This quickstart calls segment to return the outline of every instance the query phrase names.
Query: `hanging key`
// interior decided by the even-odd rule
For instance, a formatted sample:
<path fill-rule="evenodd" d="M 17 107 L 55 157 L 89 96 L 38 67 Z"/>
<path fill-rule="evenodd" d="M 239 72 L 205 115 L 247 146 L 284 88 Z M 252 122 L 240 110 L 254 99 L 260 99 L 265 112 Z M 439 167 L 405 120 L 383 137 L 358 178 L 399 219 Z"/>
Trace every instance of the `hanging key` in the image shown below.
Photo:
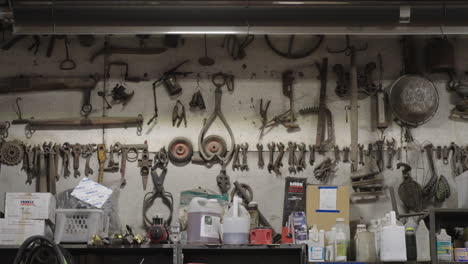
<path fill-rule="evenodd" d="M 80 144 L 75 144 L 72 149 L 73 161 L 74 177 L 76 178 L 81 176 L 81 174 L 79 170 L 80 162 L 81 150 L 82 148 Z"/>

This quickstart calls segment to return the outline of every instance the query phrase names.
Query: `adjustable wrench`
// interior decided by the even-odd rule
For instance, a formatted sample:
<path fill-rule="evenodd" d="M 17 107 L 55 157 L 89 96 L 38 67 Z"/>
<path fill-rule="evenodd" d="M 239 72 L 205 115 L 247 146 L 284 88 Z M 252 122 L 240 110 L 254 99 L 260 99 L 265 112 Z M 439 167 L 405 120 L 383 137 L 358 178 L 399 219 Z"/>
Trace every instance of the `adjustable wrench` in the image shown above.
<path fill-rule="evenodd" d="M 297 147 L 296 143 L 290 142 L 288 142 L 288 163 L 289 167 L 288 169 L 290 174 L 295 174 L 297 173 L 296 168 L 296 161 L 295 152 Z"/>
<path fill-rule="evenodd" d="M 92 168 L 90 166 L 90 160 L 93 154 L 96 150 L 96 144 L 89 144 L 84 146 L 83 146 L 81 155 L 85 160 L 85 172 L 84 172 L 86 177 L 93 174 L 94 172 Z"/>
<path fill-rule="evenodd" d="M 312 167 L 313 166 L 315 162 L 315 158 L 316 146 L 314 145 L 309 145 L 310 156 L 309 157 L 309 163 Z"/>
<path fill-rule="evenodd" d="M 393 137 L 392 141 L 387 140 L 386 144 L 387 142 L 388 160 L 387 167 L 388 169 L 392 169 L 393 167 L 393 160 L 396 150 L 395 152 L 395 147 L 396 141 Z"/>
<path fill-rule="evenodd" d="M 278 176 L 281 176 L 280 166 L 281 168 L 283 165 L 282 161 L 285 151 L 285 146 L 284 144 L 280 142 L 278 145 L 279 154 L 276 159 L 273 165 L 273 169 Z"/>
<path fill-rule="evenodd" d="M 299 157 L 297 163 L 297 167 L 296 167 L 298 172 L 302 172 L 306 167 L 305 156 L 306 151 L 306 147 L 305 143 L 300 143 L 298 147 L 299 151 Z"/>
<path fill-rule="evenodd" d="M 274 153 L 276 148 L 276 144 L 273 142 L 268 144 L 269 154 L 269 162 L 267 167 L 270 174 L 274 169 Z"/>
<path fill-rule="evenodd" d="M 241 168 L 240 166 L 241 171 L 248 171 L 249 169 L 247 161 L 247 155 L 248 147 L 249 147 L 248 143 L 246 143 L 241 145 L 242 159 L 242 163 Z"/>
<path fill-rule="evenodd" d="M 81 174 L 79 170 L 80 161 L 81 151 L 81 145 L 79 144 L 74 144 L 72 148 L 73 161 L 74 177 L 76 178 L 81 176 Z"/>
<path fill-rule="evenodd" d="M 257 147 L 258 157 L 258 167 L 262 169 L 264 168 L 265 162 L 264 164 L 263 153 L 263 145 L 259 143 L 255 146 Z"/>

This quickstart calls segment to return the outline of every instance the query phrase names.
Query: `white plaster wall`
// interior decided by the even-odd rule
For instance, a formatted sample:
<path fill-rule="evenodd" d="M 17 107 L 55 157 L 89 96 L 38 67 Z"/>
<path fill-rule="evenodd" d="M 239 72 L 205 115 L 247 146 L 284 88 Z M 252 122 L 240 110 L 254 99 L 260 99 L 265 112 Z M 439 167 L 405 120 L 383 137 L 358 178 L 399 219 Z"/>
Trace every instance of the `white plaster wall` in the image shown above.
<path fill-rule="evenodd" d="M 316 61 L 320 61 L 326 55 L 329 59 L 328 106 L 333 111 L 337 145 L 341 148 L 350 144 L 349 124 L 345 122 L 345 107 L 349 103 L 338 98 L 334 93 L 335 77 L 330 67 L 337 63 L 347 64 L 349 59 L 341 54 L 327 54 L 326 47 L 340 47 L 344 39 L 340 37 L 329 37 L 317 52 L 304 60 L 287 60 L 279 57 L 268 49 L 261 35 L 247 50 L 247 59 L 233 62 L 221 46 L 223 37 L 209 37 L 209 54 L 217 60 L 213 67 L 200 67 L 197 61 L 203 52 L 203 37 L 187 37 L 183 46 L 160 55 L 148 56 L 111 56 L 110 61 L 121 59 L 130 62 L 130 76 L 148 74 L 152 82 L 124 83 L 115 69 L 107 85 L 108 91 L 118 82 L 135 91 L 135 96 L 125 108 L 116 106 L 106 114 L 110 116 L 136 116 L 142 113 L 145 119 L 142 136 L 136 136 L 136 128 L 103 130 L 37 131 L 31 139 L 26 139 L 23 125 L 11 127 L 9 140 L 18 139 L 28 144 L 41 144 L 45 141 L 79 143 L 104 143 L 109 145 L 118 141 L 122 143 L 142 143 L 147 139 L 151 151 L 156 151 L 165 146 L 176 136 L 183 136 L 191 139 L 195 146 L 204 118 L 208 118 L 214 107 L 214 88 L 206 75 L 220 71 L 233 73 L 236 77 L 236 86 L 233 93 L 224 92 L 222 109 L 235 134 L 236 142 L 248 142 L 251 150 L 255 150 L 261 122 L 258 111 L 260 97 L 272 101 L 269 113 L 270 117 L 288 109 L 290 103 L 281 93 L 281 72 L 287 69 L 307 66 L 299 70 L 304 73 L 304 77 L 297 77 L 295 88 L 295 100 L 296 110 L 304 107 L 318 105 L 319 84 L 315 67 L 309 67 Z M 66 72 L 58 70 L 58 64 L 64 56 L 63 44 L 57 40 L 53 59 L 45 57 L 47 39 L 43 37 L 40 52 L 36 57 L 26 51 L 32 40 L 23 41 L 10 51 L 0 53 L 1 76 L 40 74 L 47 76 L 81 76 L 98 73 L 103 74 L 103 57 L 98 58 L 93 65 L 87 61 L 91 53 L 103 46 L 103 37 L 92 49 L 84 49 L 72 38 L 71 55 L 78 63 L 76 71 Z M 171 123 L 172 109 L 176 100 L 170 99 L 163 87 L 158 90 L 159 117 L 155 126 L 147 126 L 146 121 L 153 116 L 153 105 L 151 83 L 163 72 L 187 58 L 192 61 L 180 70 L 200 73 L 202 77 L 200 85 L 208 109 L 203 112 L 187 111 L 188 128 L 173 128 Z M 283 169 L 283 176 L 279 177 L 257 168 L 257 154 L 252 151 L 249 155 L 250 172 L 233 172 L 230 165 L 227 170 L 232 179 L 249 184 L 253 188 L 255 199 L 264 213 L 278 231 L 281 223 L 284 191 L 284 177 L 289 176 L 286 165 Z M 445 76 L 429 76 L 436 83 L 440 97 L 439 111 L 431 121 L 412 131 L 418 142 L 431 142 L 435 145 L 447 145 L 451 142 L 466 144 L 466 124 L 449 121 L 447 117 L 451 108 L 450 95 L 445 89 Z M 78 116 L 82 98 L 79 92 L 22 93 L 23 117 L 41 119 Z M 358 54 L 357 61 L 360 65 L 376 60 L 378 52 L 382 53 L 384 62 L 384 85 L 388 86 L 399 76 L 401 66 L 399 41 L 398 37 L 352 37 L 353 41 L 369 43 L 369 50 Z M 175 196 L 176 214 L 180 191 L 197 187 L 218 190 L 215 179 L 219 172 L 219 166 L 208 169 L 203 166 L 190 164 L 184 167 L 170 166 L 164 187 Z M 127 186 L 121 190 L 119 203 L 121 223 L 131 225 L 140 230 L 142 226 L 142 202 L 144 193 L 137 163 L 127 163 Z M 298 116 L 301 130 L 290 134 L 282 127 L 275 128 L 263 138 L 264 145 L 272 141 L 285 143 L 289 141 L 315 143 L 317 116 Z M 20 166 L 12 167 L 2 166 L 0 177 L 0 198 L 6 192 L 33 191 L 33 186 L 25 185 L 26 175 L 20 171 Z M 367 204 L 352 204 L 351 219 L 365 221 L 382 215 L 391 208 L 389 197 L 383 196 L 378 202 Z M 359 102 L 359 142 L 366 145 L 377 140 L 381 134 L 371 129 L 370 102 L 368 98 Z M 425 155 L 415 151 L 409 153 L 410 162 L 416 169 L 412 171 L 420 183 L 428 179 L 423 177 L 428 171 Z M 15 119 L 14 107 L 16 95 L 0 95 L 0 120 L 5 121 Z M 196 73 L 180 81 L 184 91 L 179 98 L 189 110 L 188 104 L 196 87 Z M 457 60 L 460 71 L 466 69 L 466 40 L 456 38 Z M 331 184 L 349 184 L 350 164 L 341 164 Z M 402 180 L 400 171 L 387 169 L 383 174 L 386 184 L 397 187 Z M 102 99 L 95 94 L 104 87 L 100 81 L 93 94 L 94 116 L 102 115 Z M 59 192 L 74 187 L 80 179 L 71 178 L 61 179 L 57 184 Z M 138 45 L 138 40 L 119 37 L 112 37 L 112 44 L 125 46 Z M 120 174 L 105 173 L 104 181 L 107 186 L 118 186 Z M 438 171 L 446 176 L 454 189 L 454 181 L 449 167 L 437 162 Z M 386 136 L 400 141 L 400 128 L 394 123 L 386 132 Z M 310 183 L 318 183 L 313 176 L 313 168 L 309 165 L 305 171 L 294 176 L 308 178 Z M 209 133 L 227 136 L 220 122 L 216 122 Z M 455 190 L 444 206 L 455 207 L 457 202 Z M 92 163 L 95 174 L 90 178 L 97 179 L 97 158 L 93 156 Z M 158 202 L 153 213 L 168 213 Z M 161 40 L 154 36 L 147 44 L 158 46 Z M 317 155 L 317 164 L 324 157 Z M 268 161 L 268 155 L 265 151 L 264 158 Z M 150 179 L 148 189 L 153 187 Z M 287 165 L 287 154 L 283 162 Z M 85 168 L 82 160 L 80 169 Z"/>

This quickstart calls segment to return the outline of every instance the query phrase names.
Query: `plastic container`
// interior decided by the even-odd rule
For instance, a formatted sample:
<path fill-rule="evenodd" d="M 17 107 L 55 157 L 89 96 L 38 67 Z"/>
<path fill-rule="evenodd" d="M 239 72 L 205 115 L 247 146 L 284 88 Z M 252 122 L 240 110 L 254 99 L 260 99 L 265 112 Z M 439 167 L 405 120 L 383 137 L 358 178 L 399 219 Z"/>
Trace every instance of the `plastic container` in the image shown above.
<path fill-rule="evenodd" d="M 380 232 L 381 234 L 380 220 L 372 219 L 371 222 L 370 227 L 369 225 L 368 231 L 374 234 L 375 248 L 376 256 L 376 260 L 379 260 L 380 252 Z"/>
<path fill-rule="evenodd" d="M 424 262 L 428 262 L 431 260 L 430 253 L 430 248 L 429 231 L 426 226 L 424 221 L 422 219 L 419 223 L 415 236 L 416 236 L 417 256 L 417 261 Z"/>
<path fill-rule="evenodd" d="M 346 221 L 342 218 L 338 218 L 336 219 L 336 223 L 334 226 L 336 230 L 335 239 L 335 261 L 347 261 L 347 255 L 350 242 L 350 230 L 349 225 L 344 222 Z"/>
<path fill-rule="evenodd" d="M 223 218 L 223 223 L 222 227 L 223 233 L 223 244 L 248 244 L 249 240 L 250 224 L 250 216 L 247 210 L 242 206 L 241 201 L 236 195 L 233 200 L 233 205 L 225 214 Z"/>
<path fill-rule="evenodd" d="M 335 248 L 336 228 L 332 226 L 331 231 L 329 231 L 325 232 L 325 245 L 326 243 L 325 250 L 325 260 L 328 261 L 335 261 Z"/>
<path fill-rule="evenodd" d="M 187 244 L 220 244 L 220 232 L 222 209 L 221 207 L 215 199 L 209 199 L 198 197 L 194 197 L 191 201 L 189 205 L 187 223 Z"/>
<path fill-rule="evenodd" d="M 453 261 L 453 255 L 452 250 L 453 252 L 452 245 L 451 237 L 447 234 L 445 229 L 441 229 L 440 234 L 437 235 L 437 259 L 440 261 Z"/>
<path fill-rule="evenodd" d="M 397 225 L 396 216 L 394 211 L 391 211 L 389 220 L 387 220 L 388 224 L 382 227 L 382 230 L 380 244 L 380 261 L 407 261 L 406 250 L 405 234 L 405 230 L 404 226 Z"/>
<path fill-rule="evenodd" d="M 407 227 L 406 230 L 405 237 L 406 247 L 407 257 L 407 261 L 416 261 L 417 259 L 417 253 L 416 238 L 414 228 L 410 227 Z"/>
<path fill-rule="evenodd" d="M 86 243 L 91 239 L 93 235 L 99 235 L 103 232 L 107 236 L 108 230 L 109 222 L 103 211 L 98 209 L 56 209 L 56 222 L 54 239 L 56 243 Z"/>
<path fill-rule="evenodd" d="M 309 230 L 308 250 L 308 258 L 309 262 L 321 262 L 325 261 L 325 234 L 324 230 L 320 230 L 320 232 L 317 228 L 316 225 L 312 225 L 314 226 Z"/>
<path fill-rule="evenodd" d="M 375 242 L 374 233 L 367 231 L 365 225 L 360 225 L 362 226 L 357 225 L 359 226 L 358 228 L 359 232 L 357 232 L 355 237 L 356 253 L 356 261 L 361 262 L 374 262 L 376 261 L 376 257 Z"/>

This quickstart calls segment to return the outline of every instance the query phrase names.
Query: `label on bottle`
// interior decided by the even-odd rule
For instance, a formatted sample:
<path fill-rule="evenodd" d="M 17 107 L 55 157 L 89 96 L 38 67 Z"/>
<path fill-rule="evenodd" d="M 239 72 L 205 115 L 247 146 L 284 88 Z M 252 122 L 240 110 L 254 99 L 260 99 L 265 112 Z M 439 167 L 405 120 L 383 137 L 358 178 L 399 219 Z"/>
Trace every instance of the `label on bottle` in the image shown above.
<path fill-rule="evenodd" d="M 200 235 L 201 237 L 214 238 L 216 239 L 219 238 L 220 217 L 208 215 L 202 215 L 201 218 Z"/>
<path fill-rule="evenodd" d="M 442 260 L 446 260 L 444 259 L 447 258 L 451 259 L 452 255 L 452 243 L 449 241 L 437 241 L 437 254 L 439 258 L 442 258 Z"/>
<path fill-rule="evenodd" d="M 308 254 L 309 262 L 313 262 L 324 261 L 325 257 L 325 252 L 324 247 L 309 247 L 308 250 Z"/>

